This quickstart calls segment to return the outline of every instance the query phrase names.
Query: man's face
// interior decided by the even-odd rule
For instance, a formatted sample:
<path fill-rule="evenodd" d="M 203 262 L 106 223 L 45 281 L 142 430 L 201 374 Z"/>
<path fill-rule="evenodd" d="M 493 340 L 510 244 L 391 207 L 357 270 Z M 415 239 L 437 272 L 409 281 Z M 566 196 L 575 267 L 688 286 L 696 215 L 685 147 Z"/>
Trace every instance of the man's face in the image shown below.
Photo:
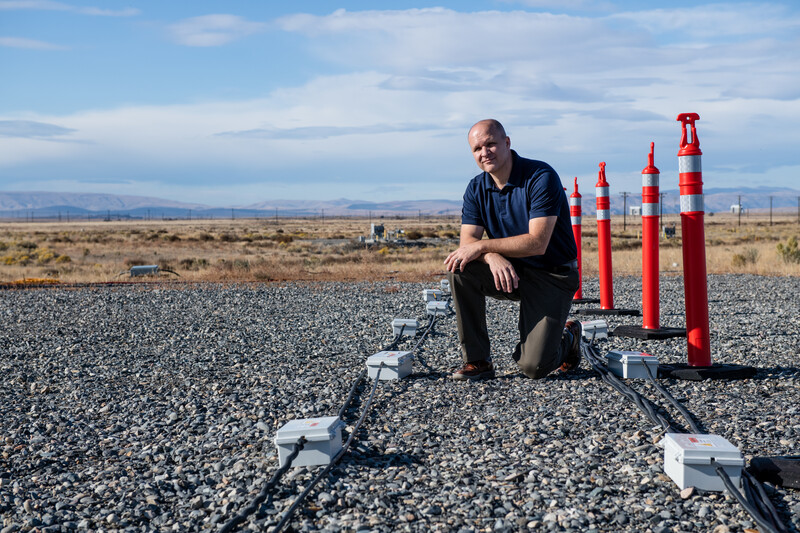
<path fill-rule="evenodd" d="M 510 165 L 511 159 L 510 138 L 497 135 L 490 125 L 479 123 L 470 130 L 468 138 L 471 150 L 478 166 L 482 171 L 494 174 Z"/>

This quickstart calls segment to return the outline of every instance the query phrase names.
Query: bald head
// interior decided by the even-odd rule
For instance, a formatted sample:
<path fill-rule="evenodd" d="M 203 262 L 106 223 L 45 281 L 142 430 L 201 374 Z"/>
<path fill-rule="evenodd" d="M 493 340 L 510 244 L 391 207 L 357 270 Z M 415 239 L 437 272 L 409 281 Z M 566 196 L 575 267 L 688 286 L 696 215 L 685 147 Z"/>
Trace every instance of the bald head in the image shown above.
<path fill-rule="evenodd" d="M 503 127 L 496 119 L 485 119 L 473 125 L 468 134 L 468 140 L 474 159 L 481 170 L 490 174 L 499 188 L 503 187 L 508 180 L 512 166 L 512 153 L 510 147 L 510 140 Z"/>
<path fill-rule="evenodd" d="M 470 130 L 470 135 L 475 128 L 480 128 L 496 137 L 501 138 L 507 137 L 505 130 L 501 123 L 495 119 L 485 119 L 474 124 Z"/>

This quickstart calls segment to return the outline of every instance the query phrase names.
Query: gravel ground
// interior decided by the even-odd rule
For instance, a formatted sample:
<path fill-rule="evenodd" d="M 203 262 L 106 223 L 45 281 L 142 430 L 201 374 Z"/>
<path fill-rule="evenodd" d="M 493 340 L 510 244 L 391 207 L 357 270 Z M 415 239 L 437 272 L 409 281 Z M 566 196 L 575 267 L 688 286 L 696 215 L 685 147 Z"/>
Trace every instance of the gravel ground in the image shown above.
<path fill-rule="evenodd" d="M 360 284 L 128 286 L 0 292 L 0 529 L 2 533 L 37 530 L 216 531 L 251 501 L 277 468 L 275 430 L 291 419 L 336 415 L 365 358 L 391 341 L 391 318 L 425 318 L 421 290 L 437 284 L 387 283 Z M 742 532 L 755 527 L 751 517 L 726 493 L 696 493 L 686 499 L 663 471 L 660 429 L 596 377 L 585 362 L 577 372 L 536 381 L 523 378 L 508 355 L 514 347 L 517 305 L 490 300 L 489 313 L 498 379 L 475 383 L 453 382 L 446 377 L 458 363 L 454 318 L 443 318 L 419 350 L 413 374 L 404 380 L 382 382 L 354 447 L 330 476 L 319 484 L 291 523 L 296 530 L 355 531 L 665 531 Z M 736 381 L 662 381 L 708 432 L 724 436 L 749 457 L 800 454 L 800 318 L 800 279 L 725 275 L 708 278 L 713 361 L 757 366 L 755 379 Z M 272 498 L 241 529 L 269 530 L 321 467 L 291 469 Z M 685 339 L 654 341 L 614 338 L 598 342 L 602 354 L 612 348 L 647 350 L 664 363 L 686 362 Z M 683 291 L 680 277 L 662 279 L 662 326 L 683 327 Z M 791 531 L 800 529 L 800 491 L 768 488 Z M 615 279 L 615 302 L 618 307 L 640 308 L 640 284 L 637 278 Z M 658 404 L 680 425 L 677 413 L 644 381 L 630 384 Z M 606 317 L 610 326 L 641 323 L 637 317 Z M 357 401 L 345 418 L 351 428 L 361 411 Z M 585 295 L 597 294 L 597 280 L 586 280 Z M 365 402 L 371 384 L 363 384 L 358 397 Z M 400 347 L 410 349 L 417 341 L 408 339 Z"/>

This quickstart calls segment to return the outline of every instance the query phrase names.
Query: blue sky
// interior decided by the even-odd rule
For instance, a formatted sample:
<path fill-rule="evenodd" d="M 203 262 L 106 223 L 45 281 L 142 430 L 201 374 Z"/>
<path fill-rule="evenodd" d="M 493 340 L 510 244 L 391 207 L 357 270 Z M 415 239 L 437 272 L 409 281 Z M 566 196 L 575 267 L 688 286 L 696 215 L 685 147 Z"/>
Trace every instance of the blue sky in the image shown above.
<path fill-rule="evenodd" d="M 478 172 L 467 147 L 466 132 L 475 121 L 491 116 L 502 121 L 520 154 L 552 163 L 567 185 L 575 175 L 583 192 L 593 191 L 599 162 L 605 161 L 612 192 L 639 192 L 651 140 L 664 189 L 677 188 L 678 113 L 699 112 L 698 129 L 706 188 L 771 185 L 798 188 L 800 181 L 800 8 L 792 1 L 738 3 L 598 1 L 574 0 L 263 2 L 243 1 L 209 2 L 0 0 L 0 190 L 91 192 L 146 195 L 219 206 L 242 206 L 275 199 L 355 199 L 375 201 L 461 197 L 468 179 Z"/>

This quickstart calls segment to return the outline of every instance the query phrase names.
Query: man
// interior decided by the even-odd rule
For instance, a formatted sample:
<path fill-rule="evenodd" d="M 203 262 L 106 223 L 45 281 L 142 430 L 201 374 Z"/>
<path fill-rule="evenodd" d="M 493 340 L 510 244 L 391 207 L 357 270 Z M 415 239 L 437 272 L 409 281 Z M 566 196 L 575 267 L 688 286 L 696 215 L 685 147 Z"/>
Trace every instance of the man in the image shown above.
<path fill-rule="evenodd" d="M 510 148 L 510 140 L 499 121 L 488 119 L 477 123 L 469 130 L 468 141 L 478 167 L 483 171 L 470 182 L 464 195 L 459 248 L 445 259 L 456 314 L 459 338 L 464 365 L 451 376 L 457 380 L 494 378 L 486 319 L 486 296 L 520 302 L 519 329 L 520 338 L 513 355 L 523 373 L 530 378 L 542 378 L 557 368 L 567 371 L 577 367 L 580 361 L 579 343 L 581 331 L 579 322 L 566 322 L 574 294 L 578 288 L 577 251 L 571 227 L 567 198 L 557 173 L 547 163 L 523 158 Z"/>

